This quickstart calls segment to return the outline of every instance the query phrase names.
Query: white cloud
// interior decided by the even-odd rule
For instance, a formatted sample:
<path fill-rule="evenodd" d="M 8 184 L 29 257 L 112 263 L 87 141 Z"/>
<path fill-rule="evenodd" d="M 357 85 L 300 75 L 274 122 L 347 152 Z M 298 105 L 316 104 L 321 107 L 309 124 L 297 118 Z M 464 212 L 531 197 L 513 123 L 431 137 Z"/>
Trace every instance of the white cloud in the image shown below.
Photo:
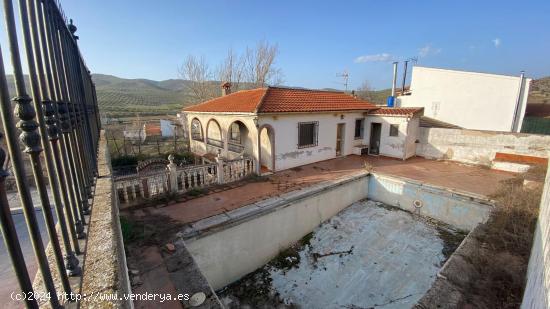
<path fill-rule="evenodd" d="M 501 40 L 500 38 L 496 38 L 492 40 L 493 43 L 496 49 L 497 48 L 501 45 Z"/>
<path fill-rule="evenodd" d="M 423 47 L 418 49 L 418 53 L 420 57 L 427 57 L 427 56 L 439 54 L 442 50 L 442 48 L 436 48 L 431 45 L 432 44 L 427 44 L 427 45 Z"/>
<path fill-rule="evenodd" d="M 357 57 L 354 61 L 355 63 L 376 62 L 387 62 L 392 61 L 395 59 L 394 58 L 391 54 L 387 53 L 380 53 L 382 54 L 365 55 Z"/>

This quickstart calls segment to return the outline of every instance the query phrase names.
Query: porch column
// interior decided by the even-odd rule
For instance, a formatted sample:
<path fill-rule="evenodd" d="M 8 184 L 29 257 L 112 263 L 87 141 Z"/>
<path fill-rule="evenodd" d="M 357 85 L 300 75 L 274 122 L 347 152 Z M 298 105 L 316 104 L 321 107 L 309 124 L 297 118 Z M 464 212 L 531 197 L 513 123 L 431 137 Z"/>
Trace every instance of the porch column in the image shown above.
<path fill-rule="evenodd" d="M 219 152 L 216 158 L 217 168 L 217 180 L 218 184 L 223 184 L 224 182 L 224 173 L 223 164 L 223 160 L 220 154 Z"/>

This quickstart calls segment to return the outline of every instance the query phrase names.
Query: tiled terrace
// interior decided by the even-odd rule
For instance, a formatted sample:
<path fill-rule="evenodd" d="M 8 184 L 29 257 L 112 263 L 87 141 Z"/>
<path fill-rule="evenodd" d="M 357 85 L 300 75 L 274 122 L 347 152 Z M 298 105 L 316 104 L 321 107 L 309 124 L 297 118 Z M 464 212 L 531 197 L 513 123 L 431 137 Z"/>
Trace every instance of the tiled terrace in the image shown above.
<path fill-rule="evenodd" d="M 359 172 L 364 169 L 365 161 L 373 166 L 376 173 L 403 177 L 430 184 L 473 193 L 488 196 L 495 192 L 500 181 L 514 177 L 513 173 L 503 172 L 481 167 L 465 165 L 447 161 L 438 161 L 419 158 L 412 158 L 405 161 L 383 157 L 358 156 L 354 155 L 345 157 L 329 160 L 275 173 L 275 174 L 255 180 L 233 184 L 228 188 L 223 189 L 215 188 L 203 196 L 166 206 L 129 211 L 134 217 L 141 217 L 151 214 L 162 215 L 180 223 L 189 223 L 226 212 L 271 197 L 287 192 L 292 191 L 328 180 Z"/>

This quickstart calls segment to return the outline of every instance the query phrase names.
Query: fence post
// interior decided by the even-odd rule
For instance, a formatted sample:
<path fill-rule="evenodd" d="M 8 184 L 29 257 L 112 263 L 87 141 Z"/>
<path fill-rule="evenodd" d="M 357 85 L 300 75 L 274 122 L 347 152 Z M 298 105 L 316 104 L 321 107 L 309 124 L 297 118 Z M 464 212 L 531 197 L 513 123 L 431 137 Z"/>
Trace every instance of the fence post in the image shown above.
<path fill-rule="evenodd" d="M 216 156 L 217 170 L 217 174 L 218 180 L 217 178 L 218 184 L 223 184 L 224 182 L 224 171 L 223 166 L 224 168 L 223 159 L 221 156 L 221 152 L 219 150 L 217 157 Z"/>
<path fill-rule="evenodd" d="M 174 162 L 174 156 L 175 155 L 171 154 L 167 157 L 170 163 L 166 166 L 168 167 L 170 183 L 170 187 L 169 189 L 171 193 L 177 193 L 178 189 L 177 176 L 177 166 Z"/>

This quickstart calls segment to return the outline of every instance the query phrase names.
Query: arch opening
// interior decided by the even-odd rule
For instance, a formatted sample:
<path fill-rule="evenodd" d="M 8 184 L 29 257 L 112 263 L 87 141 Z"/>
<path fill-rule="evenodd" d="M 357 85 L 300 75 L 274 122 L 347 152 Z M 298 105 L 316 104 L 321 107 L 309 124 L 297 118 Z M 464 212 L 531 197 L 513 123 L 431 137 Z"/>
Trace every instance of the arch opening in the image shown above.
<path fill-rule="evenodd" d="M 193 140 L 202 141 L 203 141 L 203 132 L 202 125 L 199 119 L 195 118 L 193 118 L 191 122 L 191 136 Z"/>
<path fill-rule="evenodd" d="M 241 121 L 238 120 L 231 123 L 228 129 L 228 150 L 231 152 L 248 155 L 252 155 L 253 144 L 247 126 Z"/>
<path fill-rule="evenodd" d="M 259 153 L 260 173 L 267 173 L 275 171 L 275 154 L 274 135 L 274 131 L 272 127 L 268 126 L 264 126 L 260 128 L 259 137 Z"/>
<path fill-rule="evenodd" d="M 219 124 L 216 120 L 212 119 L 210 119 L 207 124 L 207 129 L 206 140 L 207 144 L 215 147 L 222 148 L 223 150 L 224 145 L 223 141 L 221 128 Z"/>

